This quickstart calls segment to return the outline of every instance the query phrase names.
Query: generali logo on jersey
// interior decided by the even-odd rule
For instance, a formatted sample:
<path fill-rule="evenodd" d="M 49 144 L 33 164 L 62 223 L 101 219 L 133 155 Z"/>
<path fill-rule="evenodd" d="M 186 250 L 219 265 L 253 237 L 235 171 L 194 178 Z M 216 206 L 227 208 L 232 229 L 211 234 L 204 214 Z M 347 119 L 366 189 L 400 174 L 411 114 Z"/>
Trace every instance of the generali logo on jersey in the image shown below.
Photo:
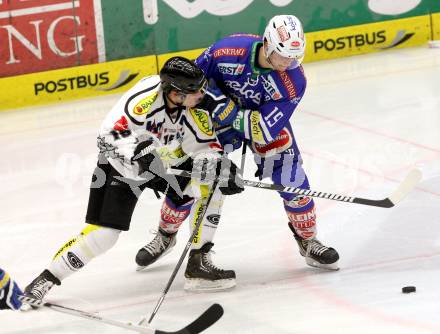
<path fill-rule="evenodd" d="M 0 1 L 0 76 L 10 76 L 53 69 L 94 63 L 98 63 L 98 53 L 93 1 L 87 0 L 30 0 L 24 1 L 16 0 Z"/>
<path fill-rule="evenodd" d="M 243 57 L 246 51 L 246 48 L 221 48 L 216 50 L 215 49 L 213 56 L 215 57 L 213 58 L 218 58 L 222 56 L 236 56 Z"/>

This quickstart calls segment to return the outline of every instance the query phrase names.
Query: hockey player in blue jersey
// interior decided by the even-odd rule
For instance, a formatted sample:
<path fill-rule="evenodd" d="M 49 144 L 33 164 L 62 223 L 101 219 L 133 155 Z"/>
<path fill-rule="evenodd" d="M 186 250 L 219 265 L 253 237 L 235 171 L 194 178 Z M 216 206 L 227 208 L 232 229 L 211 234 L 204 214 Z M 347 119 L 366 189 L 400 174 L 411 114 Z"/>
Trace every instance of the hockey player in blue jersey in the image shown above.
<path fill-rule="evenodd" d="M 218 41 L 209 47 L 195 62 L 204 71 L 207 78 L 215 82 L 217 86 L 229 99 L 222 99 L 220 94 L 210 94 L 212 104 L 218 104 L 213 115 L 214 121 L 218 124 L 217 133 L 222 145 L 232 144 L 234 148 L 238 148 L 243 140 L 249 141 L 258 169 L 257 175 L 261 178 L 271 178 L 275 184 L 309 189 L 309 183 L 303 167 L 300 152 L 296 143 L 290 122 L 293 114 L 304 94 L 306 87 L 306 80 L 301 63 L 304 57 L 306 43 L 302 25 L 298 18 L 292 15 L 280 15 L 272 18 L 266 27 L 263 38 L 259 36 L 246 34 L 235 34 Z M 313 198 L 284 193 L 280 193 L 289 221 L 289 225 L 299 246 L 301 255 L 305 256 L 307 264 L 317 267 L 336 270 L 339 256 L 336 250 L 325 246 L 317 239 L 315 206 Z"/>
<path fill-rule="evenodd" d="M 21 302 L 18 298 L 22 293 L 16 282 L 11 278 L 7 272 L 0 268 L 0 309 L 7 309 L 18 310 L 21 306 Z"/>
<path fill-rule="evenodd" d="M 306 79 L 301 65 L 304 55 L 306 42 L 301 22 L 294 15 L 280 15 L 272 18 L 267 25 L 263 36 L 241 33 L 226 37 L 214 43 L 201 54 L 196 60 L 197 65 L 203 70 L 211 85 L 215 84 L 218 89 L 210 89 L 202 102 L 206 110 L 213 110 L 212 115 L 219 140 L 225 148 L 238 149 L 245 140 L 252 149 L 260 178 L 271 178 L 274 183 L 294 187 L 309 188 L 309 183 L 302 165 L 301 155 L 295 140 L 290 122 L 293 114 L 304 94 L 306 87 Z M 288 225 L 297 241 L 301 255 L 305 257 L 307 265 L 337 271 L 339 255 L 335 249 L 324 245 L 317 239 L 315 205 L 312 198 L 285 193 L 280 193 L 289 221 Z M 200 231 L 200 239 L 212 239 L 220 218 L 221 206 L 214 212 L 207 212 Z M 169 247 L 157 247 L 150 257 L 155 261 L 163 254 L 169 251 Z M 204 287 L 194 286 L 194 290 L 199 290 Z M 139 253 L 148 251 L 148 245 Z"/>

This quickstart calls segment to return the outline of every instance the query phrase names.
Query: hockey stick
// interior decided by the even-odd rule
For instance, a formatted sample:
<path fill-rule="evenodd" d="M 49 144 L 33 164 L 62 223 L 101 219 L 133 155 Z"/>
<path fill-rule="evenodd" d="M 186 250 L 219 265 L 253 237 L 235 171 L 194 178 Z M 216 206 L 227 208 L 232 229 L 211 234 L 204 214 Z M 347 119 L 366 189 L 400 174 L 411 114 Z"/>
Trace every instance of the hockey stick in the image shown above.
<path fill-rule="evenodd" d="M 181 255 L 162 294 L 157 303 L 148 321 L 149 325 L 157 313 L 167 294 L 177 274 L 177 273 L 181 266 L 185 257 L 189 250 L 194 239 L 198 232 L 203 219 L 205 213 L 210 203 L 218 183 L 216 178 L 213 183 L 212 187 L 207 198 L 202 211 L 199 215 L 197 220 L 193 231 L 186 245 L 184 250 Z M 147 318 L 144 316 L 137 325 L 142 325 L 146 320 Z"/>
<path fill-rule="evenodd" d="M 209 327 L 222 317 L 224 311 L 221 305 L 217 304 L 213 304 L 191 323 L 182 329 L 180 330 L 171 332 L 154 329 L 134 324 L 130 322 L 124 322 L 103 317 L 97 314 L 84 311 L 48 302 L 43 303 L 41 300 L 39 300 L 24 296 L 19 296 L 20 301 L 31 305 L 35 307 L 45 307 L 55 311 L 90 320 L 99 322 L 140 333 L 149 334 L 193 334 L 200 333 Z"/>
<path fill-rule="evenodd" d="M 332 200 L 350 203 L 386 208 L 390 208 L 394 206 L 404 198 L 415 186 L 421 180 L 421 172 L 417 169 L 412 169 L 405 178 L 391 195 L 383 199 L 377 200 L 343 195 L 293 187 L 287 187 L 277 184 L 272 184 L 248 180 L 243 180 L 243 184 L 246 186 L 288 193 Z M 168 169 L 168 173 L 175 175 L 187 177 L 193 177 L 191 173 L 187 171 L 178 169 Z"/>
<path fill-rule="evenodd" d="M 242 154 L 240 168 L 241 172 L 244 173 L 245 160 L 247 147 L 247 139 L 244 139 L 243 142 Z"/>

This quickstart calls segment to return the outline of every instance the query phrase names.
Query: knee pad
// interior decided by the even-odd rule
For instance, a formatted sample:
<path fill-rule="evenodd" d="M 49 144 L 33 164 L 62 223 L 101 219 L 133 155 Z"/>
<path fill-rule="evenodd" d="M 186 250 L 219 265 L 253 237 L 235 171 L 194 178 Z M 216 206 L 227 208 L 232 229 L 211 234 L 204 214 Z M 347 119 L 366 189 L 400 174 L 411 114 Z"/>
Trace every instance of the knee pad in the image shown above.
<path fill-rule="evenodd" d="M 120 231 L 115 229 L 90 224 L 80 232 L 80 234 L 63 245 L 55 255 L 48 269 L 53 274 L 59 279 L 61 280 L 75 272 L 83 267 L 94 258 L 110 249 L 117 242 Z"/>
<path fill-rule="evenodd" d="M 288 216 L 290 224 L 294 227 L 295 231 L 301 238 L 306 239 L 310 239 L 316 236 L 316 215 L 314 202 L 312 198 L 307 196 L 298 196 L 293 199 L 289 201 L 284 200 L 284 207 Z"/>

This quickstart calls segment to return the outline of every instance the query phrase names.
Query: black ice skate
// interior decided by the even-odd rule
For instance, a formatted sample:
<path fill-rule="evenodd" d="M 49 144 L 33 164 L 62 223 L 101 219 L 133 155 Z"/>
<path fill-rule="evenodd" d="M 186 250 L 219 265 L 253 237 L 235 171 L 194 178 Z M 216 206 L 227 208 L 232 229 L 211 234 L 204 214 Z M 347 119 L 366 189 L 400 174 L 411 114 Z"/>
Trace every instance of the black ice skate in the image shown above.
<path fill-rule="evenodd" d="M 135 260 L 138 266 L 137 271 L 139 271 L 145 268 L 155 262 L 160 258 L 169 253 L 176 243 L 176 233 L 172 234 L 167 233 L 159 228 L 159 229 L 154 238 L 151 242 L 139 250 L 136 256 Z"/>
<path fill-rule="evenodd" d="M 42 301 L 45 296 L 54 285 L 61 285 L 60 280 L 54 276 L 51 272 L 46 269 L 28 285 L 25 289 L 23 294 L 25 297 L 29 297 L 38 300 Z M 30 310 L 32 306 L 28 304 L 23 303 L 21 310 L 25 311 Z"/>
<path fill-rule="evenodd" d="M 293 226 L 289 222 L 288 226 L 292 231 L 297 242 L 299 247 L 300 254 L 305 257 L 306 263 L 310 266 L 330 270 L 339 270 L 338 264 L 339 256 L 338 252 L 334 248 L 328 247 L 322 244 L 318 239 L 314 238 L 306 240 L 301 238 L 296 232 Z"/>
<path fill-rule="evenodd" d="M 209 243 L 204 244 L 201 249 L 190 250 L 188 262 L 185 273 L 185 282 L 184 289 L 188 291 L 216 291 L 228 289 L 234 287 L 236 284 L 235 280 L 236 276 L 234 270 L 224 270 L 217 267 L 212 263 L 210 251 L 214 243 L 207 242 Z"/>

